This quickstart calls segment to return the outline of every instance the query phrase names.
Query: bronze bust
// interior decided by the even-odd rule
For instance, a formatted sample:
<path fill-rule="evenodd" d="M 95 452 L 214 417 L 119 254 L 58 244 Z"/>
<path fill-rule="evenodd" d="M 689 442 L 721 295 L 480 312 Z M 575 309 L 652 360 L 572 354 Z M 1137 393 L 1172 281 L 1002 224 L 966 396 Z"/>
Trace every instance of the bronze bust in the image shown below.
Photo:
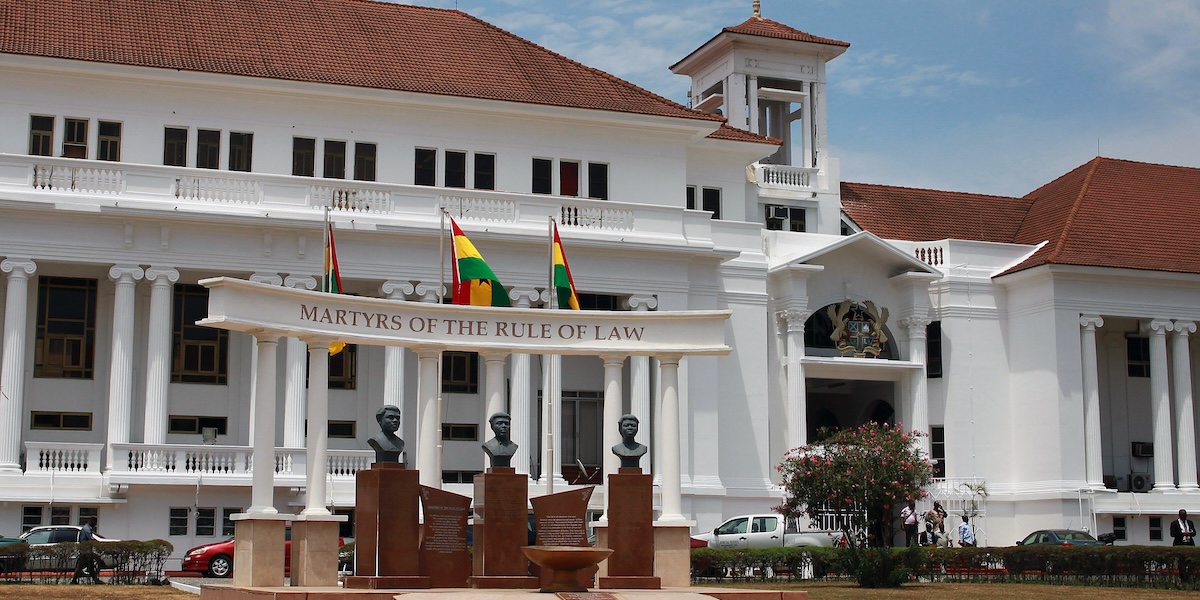
<path fill-rule="evenodd" d="M 506 412 L 497 412 L 490 416 L 489 421 L 494 437 L 481 445 L 490 460 L 492 467 L 510 467 L 512 457 L 519 446 L 510 440 L 509 435 L 511 424 L 511 418 Z"/>
<path fill-rule="evenodd" d="M 401 413 L 398 407 L 390 405 L 385 405 L 376 411 L 376 420 L 382 430 L 368 440 L 368 444 L 375 450 L 376 462 L 401 462 L 400 458 L 404 450 L 404 441 L 395 434 L 400 425 Z"/>
<path fill-rule="evenodd" d="M 612 452 L 620 458 L 620 468 L 640 468 L 640 459 L 647 451 L 647 447 L 635 441 L 635 437 L 639 429 L 639 420 L 634 414 L 626 414 L 621 417 L 618 427 L 622 438 L 622 442 L 612 447 Z"/>

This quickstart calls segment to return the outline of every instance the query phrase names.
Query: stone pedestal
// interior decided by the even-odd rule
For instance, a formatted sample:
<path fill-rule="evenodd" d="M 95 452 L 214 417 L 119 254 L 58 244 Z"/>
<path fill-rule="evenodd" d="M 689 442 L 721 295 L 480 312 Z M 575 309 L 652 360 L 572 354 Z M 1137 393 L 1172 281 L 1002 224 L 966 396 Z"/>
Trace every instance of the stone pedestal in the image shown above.
<path fill-rule="evenodd" d="M 474 477 L 474 499 L 475 505 L 473 569 L 470 585 L 476 588 L 511 589 L 537 588 L 538 578 L 529 576 L 528 560 L 520 548 L 528 544 L 527 475 L 517 474 L 512 467 L 492 467 L 485 473 Z"/>
<path fill-rule="evenodd" d="M 369 470 L 359 471 L 356 475 L 356 576 L 344 578 L 343 587 L 357 589 L 430 588 L 429 578 L 420 575 L 419 558 L 419 473 L 415 470 L 409 470 L 401 463 L 376 462 Z"/>
<path fill-rule="evenodd" d="M 654 527 L 655 574 L 660 580 L 663 587 L 690 587 L 691 553 L 691 529 L 696 525 L 695 521 L 665 523 L 655 522 Z"/>
<path fill-rule="evenodd" d="M 421 498 L 424 518 L 423 533 L 420 549 L 420 574 L 429 578 L 433 588 L 465 588 L 472 571 L 471 557 L 466 543 L 467 523 L 472 498 L 425 486 L 421 486 Z"/>
<path fill-rule="evenodd" d="M 293 586 L 316 587 L 336 587 L 338 583 L 338 535 L 339 523 L 348 519 L 343 515 L 299 515 L 292 523 L 291 552 L 291 578 Z"/>
<path fill-rule="evenodd" d="M 618 473 L 609 475 L 606 493 L 608 500 L 608 525 L 605 532 L 605 545 L 614 551 L 607 561 L 607 575 L 599 577 L 599 587 L 603 589 L 661 589 L 661 579 L 655 575 L 655 542 L 652 497 L 652 476 L 641 472 L 640 468 L 620 468 Z"/>
<path fill-rule="evenodd" d="M 265 587 L 282 586 L 284 582 L 285 536 L 285 522 L 295 517 L 289 514 L 251 513 L 239 513 L 230 518 L 234 521 L 235 533 L 233 585 L 244 587 Z"/>

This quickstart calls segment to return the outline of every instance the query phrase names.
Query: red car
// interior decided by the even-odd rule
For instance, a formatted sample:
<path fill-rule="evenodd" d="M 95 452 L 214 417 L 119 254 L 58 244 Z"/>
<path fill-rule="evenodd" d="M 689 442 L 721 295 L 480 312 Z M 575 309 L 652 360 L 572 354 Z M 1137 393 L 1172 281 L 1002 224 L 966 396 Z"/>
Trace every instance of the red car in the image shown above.
<path fill-rule="evenodd" d="M 223 578 L 232 576 L 234 549 L 234 540 L 231 538 L 224 541 L 199 546 L 189 550 L 183 559 L 182 567 L 183 571 L 192 571 L 206 574 L 211 577 Z M 291 528 L 287 527 L 285 531 L 285 553 L 284 562 L 285 576 L 290 574 Z M 338 542 L 339 546 L 344 545 L 344 539 L 339 537 Z"/>

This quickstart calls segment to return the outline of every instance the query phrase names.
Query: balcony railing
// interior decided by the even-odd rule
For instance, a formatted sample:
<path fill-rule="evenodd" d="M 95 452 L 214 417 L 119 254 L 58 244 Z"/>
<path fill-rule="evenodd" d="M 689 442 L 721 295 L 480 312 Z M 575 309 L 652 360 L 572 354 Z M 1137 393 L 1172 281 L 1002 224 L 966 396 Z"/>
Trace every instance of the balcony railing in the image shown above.
<path fill-rule="evenodd" d="M 754 172 L 756 181 L 760 187 L 783 189 L 810 190 L 814 188 L 816 176 L 819 171 L 817 168 L 809 168 L 787 165 L 759 164 L 754 165 Z"/>
<path fill-rule="evenodd" d="M 104 444 L 69 443 L 26 442 L 26 473 L 65 473 L 72 474 L 93 473 L 98 474 L 102 471 L 101 456 Z"/>
<path fill-rule="evenodd" d="M 253 452 L 250 447 L 217 445 L 133 444 L 113 444 L 113 474 L 164 475 L 194 475 L 206 477 L 245 476 L 253 472 Z M 373 451 L 349 450 L 328 450 L 327 475 L 334 478 L 353 478 L 357 471 L 370 468 L 374 455 Z M 274 473 L 280 476 L 305 477 L 307 473 L 306 449 L 275 448 Z M 50 447 L 59 447 L 63 444 L 41 444 Z"/>
<path fill-rule="evenodd" d="M 96 168 L 78 165 L 59 165 L 39 164 L 34 166 L 32 184 L 35 189 L 54 191 L 68 191 L 101 194 L 120 194 L 124 189 L 124 180 L 122 172 L 118 169 L 104 168 Z"/>

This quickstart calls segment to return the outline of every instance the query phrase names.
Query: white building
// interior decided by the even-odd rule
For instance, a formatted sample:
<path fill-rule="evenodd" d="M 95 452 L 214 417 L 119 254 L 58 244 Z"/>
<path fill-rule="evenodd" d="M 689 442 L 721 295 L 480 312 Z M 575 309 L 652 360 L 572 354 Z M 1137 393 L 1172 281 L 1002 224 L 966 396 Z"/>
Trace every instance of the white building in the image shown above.
<path fill-rule="evenodd" d="M 0 398 L 0 533 L 99 513 L 103 533 L 120 538 L 165 538 L 181 551 L 231 532 L 228 515 L 247 509 L 255 357 L 251 336 L 191 325 L 206 314 L 205 277 L 230 276 L 312 290 L 321 271 L 323 212 L 330 209 L 346 292 L 410 302 L 438 301 L 440 206 L 453 214 L 522 307 L 545 303 L 548 217 L 556 218 L 585 305 L 612 310 L 728 309 L 727 357 L 688 357 L 679 365 L 683 512 L 704 529 L 726 516 L 769 507 L 780 494 L 773 467 L 786 450 L 814 439 L 818 427 L 887 419 L 924 432 L 941 477 L 932 493 L 957 510 L 972 498 L 965 484 L 987 486 L 978 533 L 990 545 L 1007 545 L 1037 527 L 1078 527 L 1124 531 L 1127 541 L 1155 543 L 1177 508 L 1198 509 L 1192 334 L 1200 314 L 1200 256 L 1194 231 L 1166 221 L 1200 209 L 1200 170 L 1097 158 L 1020 199 L 842 182 L 827 149 L 825 65 L 849 47 L 757 16 L 722 31 L 671 69 L 692 79 L 693 110 L 564 58 L 458 11 L 349 0 L 224 3 L 219 8 L 140 0 L 70 5 L 4 0 L 0 27 L 0 305 L 4 314 Z M 600 479 L 604 364 L 598 357 L 563 357 L 557 380 L 551 357 L 514 354 L 503 359 L 519 470 L 532 474 L 531 494 Z M 353 511 L 353 472 L 369 464 L 375 411 L 385 403 L 402 406 L 404 438 L 415 448 L 417 359 L 411 350 L 363 346 L 330 359 L 328 507 Z M 470 477 L 483 469 L 485 359 L 470 352 L 443 355 L 441 471 L 445 489 L 470 494 Z M 291 339 L 279 349 L 275 505 L 282 513 L 305 505 L 305 344 Z M 656 361 L 634 356 L 622 366 L 623 410 L 641 416 L 646 437 L 658 421 Z M 838 351 L 831 315 L 885 334 Z M 560 422 L 553 468 L 544 468 L 543 391 Z"/>

